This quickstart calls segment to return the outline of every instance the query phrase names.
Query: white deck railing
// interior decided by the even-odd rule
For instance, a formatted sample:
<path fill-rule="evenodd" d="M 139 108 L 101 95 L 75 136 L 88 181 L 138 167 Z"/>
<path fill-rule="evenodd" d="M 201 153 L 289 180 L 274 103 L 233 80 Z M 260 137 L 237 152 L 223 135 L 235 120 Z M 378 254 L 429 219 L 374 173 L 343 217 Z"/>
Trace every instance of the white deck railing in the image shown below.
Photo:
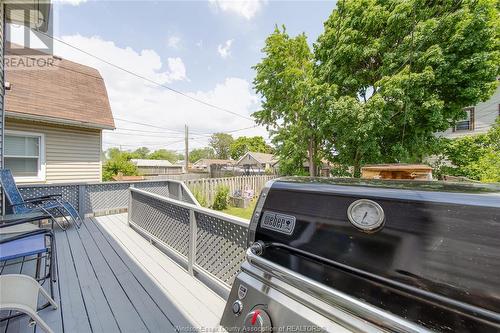
<path fill-rule="evenodd" d="M 94 216 L 127 211 L 126 210 L 128 206 L 129 188 L 133 187 L 141 189 L 168 197 L 198 205 L 198 203 L 184 183 L 180 181 L 170 180 L 160 180 L 162 181 L 108 182 L 82 183 L 35 184 L 19 185 L 19 189 L 24 198 L 30 198 L 53 194 L 62 194 L 64 198 L 70 202 L 79 212 L 81 216 Z"/>
<path fill-rule="evenodd" d="M 129 210 L 129 225 L 160 248 L 187 269 L 191 274 L 196 276 L 206 283 L 221 295 L 227 296 L 234 279 L 240 270 L 240 265 L 245 259 L 249 221 L 192 204 L 139 189 L 130 187 Z"/>

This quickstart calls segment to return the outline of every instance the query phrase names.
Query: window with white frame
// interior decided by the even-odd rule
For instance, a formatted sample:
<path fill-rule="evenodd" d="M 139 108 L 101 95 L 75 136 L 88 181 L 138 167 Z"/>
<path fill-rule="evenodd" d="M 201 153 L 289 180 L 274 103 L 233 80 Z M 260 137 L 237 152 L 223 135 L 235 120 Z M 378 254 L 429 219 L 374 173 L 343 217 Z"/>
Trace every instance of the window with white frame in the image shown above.
<path fill-rule="evenodd" d="M 5 151 L 4 156 L 4 161 L 5 167 L 11 170 L 15 178 L 21 180 L 45 180 L 44 165 L 44 138 L 43 134 L 37 133 L 14 131 L 6 131 L 5 136 L 4 147 Z"/>
<path fill-rule="evenodd" d="M 469 107 L 464 109 L 466 113 L 466 117 L 463 119 L 457 122 L 454 128 L 454 131 L 470 131 L 474 130 L 475 111 L 475 107 Z"/>

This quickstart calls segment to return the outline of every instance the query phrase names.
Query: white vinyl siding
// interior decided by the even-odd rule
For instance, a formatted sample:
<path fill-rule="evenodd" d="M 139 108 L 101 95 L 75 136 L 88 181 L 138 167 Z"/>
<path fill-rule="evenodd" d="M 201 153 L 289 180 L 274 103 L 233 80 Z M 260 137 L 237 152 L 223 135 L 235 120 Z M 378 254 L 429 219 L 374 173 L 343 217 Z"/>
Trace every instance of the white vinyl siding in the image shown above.
<path fill-rule="evenodd" d="M 454 138 L 467 135 L 472 135 L 486 133 L 495 123 L 496 119 L 499 115 L 500 95 L 500 82 L 495 92 L 489 100 L 480 103 L 474 106 L 473 119 L 469 119 L 472 121 L 472 125 L 469 130 L 455 130 L 451 128 L 446 131 L 441 133 L 437 133 L 438 136 L 443 137 L 450 138 Z"/>
<path fill-rule="evenodd" d="M 89 129 L 27 121 L 8 118 L 6 120 L 6 130 L 35 132 L 44 134 L 45 148 L 45 182 L 50 183 L 73 182 L 92 182 L 101 180 L 101 130 Z"/>

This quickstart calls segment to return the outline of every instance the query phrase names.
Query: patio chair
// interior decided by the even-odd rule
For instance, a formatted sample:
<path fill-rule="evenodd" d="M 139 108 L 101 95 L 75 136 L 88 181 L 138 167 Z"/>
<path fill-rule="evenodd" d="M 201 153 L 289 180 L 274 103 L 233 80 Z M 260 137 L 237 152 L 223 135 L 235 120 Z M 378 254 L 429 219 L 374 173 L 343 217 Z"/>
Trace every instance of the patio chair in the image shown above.
<path fill-rule="evenodd" d="M 53 332 L 50 328 L 41 318 L 38 314 L 37 306 L 40 293 L 45 298 L 55 311 L 58 307 L 56 303 L 36 280 L 26 275 L 16 274 L 0 275 L 0 310 L 16 311 L 27 315 L 31 318 L 30 322 L 30 326 L 35 325 L 35 324 L 47 333 L 51 333 Z"/>
<path fill-rule="evenodd" d="M 41 225 L 41 221 L 51 219 L 50 216 L 42 212 L 33 212 L 35 213 L 21 214 L 14 214 L 0 215 L 0 240 L 8 236 L 30 232 L 35 230 L 39 230 Z M 32 222 L 38 222 L 38 226 L 31 223 Z"/>
<path fill-rule="evenodd" d="M 51 230 L 38 228 L 34 230 L 22 233 L 0 233 L 0 262 L 4 262 L 3 267 L 20 264 L 24 265 L 28 262 L 36 260 L 35 277 L 42 284 L 49 279 L 49 287 L 51 296 L 53 296 L 53 284 L 56 280 L 56 269 L 55 262 L 56 258 L 55 245 L 55 239 Z M 10 228 L 11 224 L 0 225 L 0 230 Z M 41 275 L 41 267 L 42 259 L 45 259 L 44 271 Z M 43 307 L 49 306 L 47 302 Z"/>
<path fill-rule="evenodd" d="M 62 197 L 62 194 L 57 194 L 25 199 L 23 197 L 18 189 L 10 169 L 2 169 L 0 172 L 0 182 L 3 188 L 6 198 L 14 213 L 19 214 L 23 214 L 35 212 L 43 212 L 47 214 L 51 217 L 52 223 L 56 222 L 61 229 L 66 230 L 65 226 L 59 222 L 56 218 L 61 216 L 65 220 L 67 225 L 71 224 L 67 217 L 70 216 L 78 228 L 81 226 L 82 220 L 74 206 Z"/>

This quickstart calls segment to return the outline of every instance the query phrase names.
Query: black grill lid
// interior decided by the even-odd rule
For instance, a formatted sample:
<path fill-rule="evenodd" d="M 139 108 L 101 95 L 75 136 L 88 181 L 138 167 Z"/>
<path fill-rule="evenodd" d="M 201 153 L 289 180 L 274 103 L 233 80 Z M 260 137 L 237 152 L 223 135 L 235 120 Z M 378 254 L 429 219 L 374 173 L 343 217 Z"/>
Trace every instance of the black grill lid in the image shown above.
<path fill-rule="evenodd" d="M 450 184 L 438 182 L 394 181 L 372 181 L 341 179 L 284 178 L 274 182 L 267 193 L 261 197 L 250 230 L 256 230 L 250 241 L 262 240 L 269 245 L 264 254 L 266 258 L 330 286 L 409 319 L 419 322 L 433 329 L 459 331 L 500 329 L 500 187 L 496 185 L 474 184 Z M 348 206 L 358 199 L 368 199 L 377 202 L 385 212 L 385 223 L 379 231 L 369 233 L 356 228 L 349 220 L 347 214 Z M 285 229 L 262 228 L 265 215 L 278 216 L 282 223 L 293 220 L 293 231 L 287 233 Z"/>

